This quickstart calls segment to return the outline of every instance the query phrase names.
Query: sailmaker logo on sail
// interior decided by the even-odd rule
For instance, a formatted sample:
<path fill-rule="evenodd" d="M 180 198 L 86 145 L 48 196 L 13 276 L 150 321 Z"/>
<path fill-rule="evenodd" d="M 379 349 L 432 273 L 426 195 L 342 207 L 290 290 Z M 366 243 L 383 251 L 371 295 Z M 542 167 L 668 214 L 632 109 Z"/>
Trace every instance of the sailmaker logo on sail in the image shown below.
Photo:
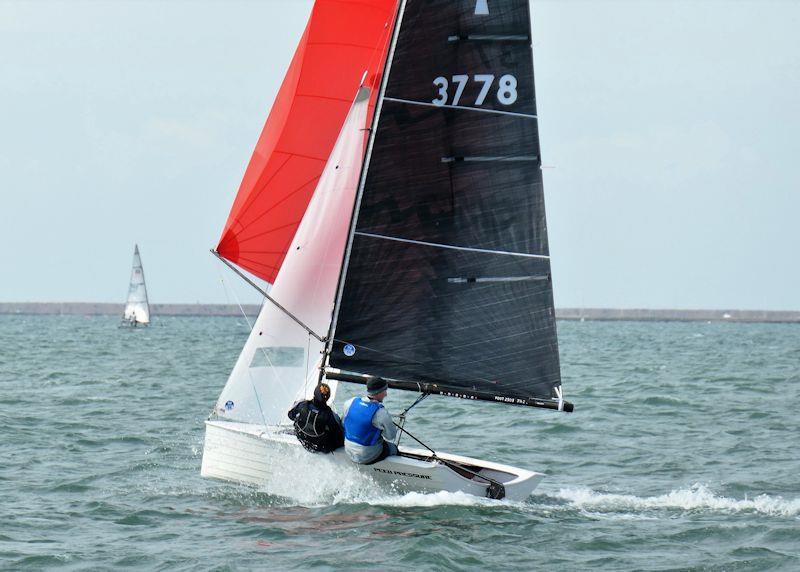
<path fill-rule="evenodd" d="M 475 395 L 464 394 L 456 392 L 442 391 L 440 395 L 459 398 L 463 399 L 476 400 L 477 398 Z"/>
<path fill-rule="evenodd" d="M 527 401 L 524 399 L 512 397 L 496 395 L 494 397 L 495 401 L 500 401 L 500 402 L 516 404 L 525 405 L 527 404 Z"/>

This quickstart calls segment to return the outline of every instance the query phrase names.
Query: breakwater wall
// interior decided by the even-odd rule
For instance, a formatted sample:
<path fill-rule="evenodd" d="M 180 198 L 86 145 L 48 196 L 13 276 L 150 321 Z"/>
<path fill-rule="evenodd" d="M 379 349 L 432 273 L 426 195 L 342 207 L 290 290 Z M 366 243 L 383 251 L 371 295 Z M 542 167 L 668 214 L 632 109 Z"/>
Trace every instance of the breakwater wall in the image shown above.
<path fill-rule="evenodd" d="M 731 310 L 632 309 L 595 308 L 560 308 L 555 311 L 558 319 L 567 320 L 640 321 L 688 321 L 800 323 L 800 311 Z M 113 303 L 56 302 L 52 303 L 0 303 L 0 314 L 49 315 L 122 315 L 125 304 Z M 241 310 L 238 305 L 226 304 L 151 304 L 151 312 L 153 316 L 241 316 Z M 248 316 L 258 315 L 259 305 L 248 304 L 242 307 Z"/>
<path fill-rule="evenodd" d="M 122 316 L 125 304 L 121 303 L 113 303 L 55 302 L 53 303 L 0 303 L 0 314 L 47 315 L 117 315 Z M 242 311 L 238 305 L 228 304 L 150 304 L 151 316 L 242 316 Z M 260 309 L 258 305 L 247 304 L 242 307 L 248 316 L 257 315 Z"/>
<path fill-rule="evenodd" d="M 624 309 L 602 308 L 561 308 L 556 310 L 557 319 L 568 320 L 634 321 L 692 321 L 715 322 L 755 322 L 778 323 L 800 323 L 800 311 L 737 310 L 693 310 L 671 309 Z"/>

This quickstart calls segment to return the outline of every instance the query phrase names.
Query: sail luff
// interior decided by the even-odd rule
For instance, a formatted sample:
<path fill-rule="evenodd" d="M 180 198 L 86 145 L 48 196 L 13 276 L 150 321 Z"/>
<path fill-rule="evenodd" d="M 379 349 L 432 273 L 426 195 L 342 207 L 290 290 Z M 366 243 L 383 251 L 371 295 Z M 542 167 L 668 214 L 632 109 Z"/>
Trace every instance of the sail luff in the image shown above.
<path fill-rule="evenodd" d="M 325 355 L 325 361 L 329 357 L 333 342 L 339 313 L 341 306 L 342 295 L 354 239 L 360 207 L 378 125 L 395 48 L 401 26 L 406 3 L 406 0 L 400 0 L 394 20 L 391 41 L 383 69 L 380 88 L 378 93 L 375 112 L 371 120 L 365 155 L 359 177 L 358 187 L 350 223 L 344 255 L 337 285 L 331 322 L 326 340 Z M 323 374 L 323 368 L 320 368 L 320 379 Z"/>

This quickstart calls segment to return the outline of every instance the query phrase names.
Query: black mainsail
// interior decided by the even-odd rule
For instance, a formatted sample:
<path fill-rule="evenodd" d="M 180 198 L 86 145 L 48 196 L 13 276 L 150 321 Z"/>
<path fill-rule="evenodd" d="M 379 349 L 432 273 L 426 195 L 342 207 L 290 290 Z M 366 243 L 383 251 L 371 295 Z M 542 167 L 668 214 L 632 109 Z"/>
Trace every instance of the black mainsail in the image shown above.
<path fill-rule="evenodd" d="M 327 364 L 342 371 L 388 378 L 393 387 L 472 399 L 561 408 L 560 372 L 541 171 L 528 0 L 407 0 L 401 11 L 395 48 L 386 69 L 385 87 L 352 230 L 350 252 L 343 274 Z"/>

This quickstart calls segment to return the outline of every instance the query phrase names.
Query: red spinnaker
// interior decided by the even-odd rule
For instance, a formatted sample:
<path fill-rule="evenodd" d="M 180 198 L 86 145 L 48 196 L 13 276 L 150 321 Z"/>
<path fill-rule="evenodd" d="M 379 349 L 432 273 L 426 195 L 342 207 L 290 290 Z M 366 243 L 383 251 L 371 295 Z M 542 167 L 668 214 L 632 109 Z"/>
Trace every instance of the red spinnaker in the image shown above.
<path fill-rule="evenodd" d="M 371 118 L 390 41 L 398 0 L 316 0 L 310 18 L 256 146 L 216 249 L 221 256 L 270 283 L 274 282 L 299 223 L 302 218 L 345 119 L 366 70 L 365 86 L 373 87 L 368 122 Z"/>

